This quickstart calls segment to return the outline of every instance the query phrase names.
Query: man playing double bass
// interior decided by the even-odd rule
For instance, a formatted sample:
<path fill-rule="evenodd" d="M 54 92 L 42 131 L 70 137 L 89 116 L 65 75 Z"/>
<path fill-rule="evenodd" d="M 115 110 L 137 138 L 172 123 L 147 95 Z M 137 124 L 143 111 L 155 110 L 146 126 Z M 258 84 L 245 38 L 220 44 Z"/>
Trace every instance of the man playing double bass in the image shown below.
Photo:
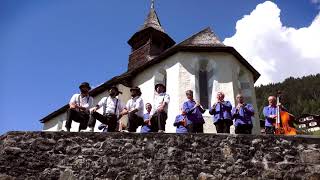
<path fill-rule="evenodd" d="M 264 107 L 263 112 L 263 114 L 265 118 L 265 130 L 266 134 L 274 134 L 275 132 L 275 127 L 274 125 L 276 121 L 277 115 L 277 106 L 278 106 L 284 111 L 288 111 L 280 104 L 281 103 L 277 104 L 276 97 L 274 96 L 270 96 L 269 95 L 268 100 L 269 105 Z"/>

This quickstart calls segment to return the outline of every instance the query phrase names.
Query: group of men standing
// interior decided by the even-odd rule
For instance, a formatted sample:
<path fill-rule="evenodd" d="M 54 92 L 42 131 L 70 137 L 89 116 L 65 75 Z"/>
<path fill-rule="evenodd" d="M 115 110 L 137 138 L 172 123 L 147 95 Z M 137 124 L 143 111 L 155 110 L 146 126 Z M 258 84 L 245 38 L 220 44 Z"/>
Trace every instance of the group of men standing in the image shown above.
<path fill-rule="evenodd" d="M 104 97 L 99 101 L 97 105 L 93 106 L 93 98 L 88 94 L 91 88 L 88 82 L 84 82 L 79 86 L 80 90 L 80 94 L 74 94 L 69 103 L 70 108 L 68 110 L 67 115 L 66 128 L 69 132 L 71 128 L 72 120 L 80 123 L 79 131 L 89 128 L 92 132 L 95 126 L 96 119 L 103 124 L 98 128 L 108 132 L 116 132 L 121 131 L 136 132 L 137 128 L 141 126 L 141 133 L 156 132 L 165 132 L 165 128 L 170 97 L 166 92 L 166 86 L 160 83 L 155 85 L 156 95 L 153 104 L 149 103 L 145 103 L 146 112 L 144 115 L 144 103 L 141 97 L 142 93 L 139 87 L 130 88 L 131 98 L 124 106 L 118 97 L 118 95 L 123 93 L 115 86 L 110 87 L 108 91 L 109 96 Z M 224 100 L 224 92 L 218 92 L 216 98 L 216 102 L 209 110 L 209 114 L 213 115 L 213 122 L 218 133 L 230 133 L 230 126 L 234 124 L 236 134 L 251 134 L 253 126 L 252 121 L 255 112 L 253 106 L 244 102 L 244 97 L 240 94 L 236 95 L 237 104 L 234 108 L 229 101 Z M 181 114 L 177 115 L 174 124 L 177 133 L 203 133 L 203 125 L 205 122 L 202 115 L 205 111 L 201 104 L 193 99 L 193 90 L 186 90 L 186 100 L 182 105 L 181 110 Z M 272 133 L 272 128 L 267 125 L 272 118 L 274 118 L 275 111 L 270 100 L 269 106 L 265 107 L 264 112 L 266 118 L 266 133 Z M 124 115 L 128 115 L 128 124 L 126 128 L 119 120 Z M 102 107 L 102 114 L 96 111 Z"/>

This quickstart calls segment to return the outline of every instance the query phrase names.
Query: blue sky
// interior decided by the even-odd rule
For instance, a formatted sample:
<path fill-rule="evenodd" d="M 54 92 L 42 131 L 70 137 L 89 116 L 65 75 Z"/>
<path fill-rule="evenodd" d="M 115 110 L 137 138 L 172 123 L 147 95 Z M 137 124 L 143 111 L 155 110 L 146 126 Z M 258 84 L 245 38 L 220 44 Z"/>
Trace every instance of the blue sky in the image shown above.
<path fill-rule="evenodd" d="M 150 7 L 150 0 L 121 1 L 117 0 L 39 0 L 0 0 L 0 91 L 1 95 L 0 114 L 0 134 L 14 130 L 41 130 L 42 124 L 38 121 L 44 116 L 66 104 L 72 95 L 77 92 L 79 83 L 87 80 L 94 87 L 109 79 L 126 71 L 130 49 L 127 41 L 142 25 Z M 222 41 L 226 38 L 233 36 L 236 32 L 236 22 L 249 14 L 263 1 L 245 0 L 226 0 L 222 1 L 202 0 L 193 1 L 177 0 L 156 0 L 155 7 L 163 27 L 177 43 L 208 26 L 212 28 Z M 285 0 L 281 1 L 273 1 L 281 11 L 280 19 L 284 26 L 300 28 L 309 26 L 319 12 L 319 5 L 308 0 L 300 0 L 294 1 Z"/>

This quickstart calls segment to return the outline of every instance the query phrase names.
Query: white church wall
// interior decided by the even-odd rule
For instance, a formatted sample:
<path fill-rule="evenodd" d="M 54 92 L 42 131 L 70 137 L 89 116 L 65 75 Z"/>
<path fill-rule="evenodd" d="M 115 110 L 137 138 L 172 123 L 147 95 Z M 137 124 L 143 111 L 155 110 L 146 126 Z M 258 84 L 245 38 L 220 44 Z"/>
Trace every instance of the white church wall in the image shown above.
<path fill-rule="evenodd" d="M 207 71 L 207 89 L 208 109 L 216 102 L 216 96 L 217 92 L 222 91 L 225 93 L 225 99 L 230 101 L 234 105 L 234 98 L 232 72 L 230 68 L 233 61 L 226 53 L 199 53 L 185 52 L 179 54 L 180 58 L 180 62 L 184 70 L 190 73 L 187 75 L 194 80 L 191 87 L 182 90 L 190 89 L 194 91 L 194 96 L 195 100 L 199 100 L 200 98 L 199 76 L 198 73 L 200 69 Z M 216 131 L 215 127 L 213 124 L 212 116 L 210 115 L 208 110 L 203 114 L 206 123 L 204 125 L 204 132 L 209 133 L 215 133 Z M 183 97 L 184 101 L 187 100 L 183 92 Z"/>
<path fill-rule="evenodd" d="M 230 55 L 234 60 L 233 68 L 233 80 L 235 85 L 234 88 L 235 96 L 239 93 L 240 93 L 244 96 L 246 103 L 248 103 L 252 104 L 256 112 L 254 116 L 254 118 L 252 118 L 253 122 L 253 128 L 252 132 L 255 134 L 260 134 L 260 125 L 259 116 L 257 112 L 258 111 L 254 86 L 254 78 L 252 73 L 234 57 Z"/>
<path fill-rule="evenodd" d="M 257 104 L 256 100 L 256 96 L 254 86 L 254 79 L 252 73 L 251 73 L 241 64 L 239 64 L 239 65 L 243 71 L 246 76 L 244 81 L 248 83 L 249 87 L 244 86 L 244 88 L 242 85 L 242 93 L 243 93 L 245 97 L 251 97 L 250 100 L 252 102 L 250 102 L 254 107 L 255 111 L 255 115 L 253 121 L 253 133 L 258 134 L 260 134 L 260 122 L 259 117 Z"/>
<path fill-rule="evenodd" d="M 179 113 L 180 115 L 181 102 L 179 101 L 182 93 L 179 91 L 181 87 L 182 86 L 179 86 L 183 84 L 179 78 L 179 70 L 180 66 L 177 62 L 176 64 L 166 69 L 168 78 L 167 79 L 167 92 L 170 96 L 170 102 L 168 108 L 168 117 L 166 125 L 166 131 L 169 132 L 175 132 L 175 128 L 176 129 L 173 125 L 175 118 Z"/>
<path fill-rule="evenodd" d="M 137 75 L 133 80 L 132 84 L 134 85 L 132 86 L 138 86 L 141 90 L 142 94 L 141 96 L 143 100 L 144 104 L 149 103 L 153 106 L 153 101 L 154 95 L 155 90 L 154 89 L 155 82 L 154 71 L 152 70 L 155 70 L 150 68 L 146 70 Z M 144 108 L 144 113 L 146 113 L 146 111 Z M 153 108 L 155 107 L 151 107 Z"/>
<path fill-rule="evenodd" d="M 64 112 L 63 114 L 62 114 L 58 116 L 43 124 L 43 131 L 58 131 L 59 129 L 59 123 L 61 119 L 62 119 L 65 114 Z"/>
<path fill-rule="evenodd" d="M 140 89 L 142 93 L 141 97 L 142 97 L 144 105 L 144 113 L 146 113 L 145 104 L 148 103 L 149 103 L 153 106 L 154 90 L 154 77 L 153 75 L 151 76 L 146 75 L 147 73 L 141 73 L 141 74 L 137 76 L 133 82 L 134 86 L 138 86 Z M 141 128 L 142 127 L 138 127 L 137 132 L 140 132 Z M 149 73 L 149 74 L 153 74 L 152 73 Z M 151 107 L 153 108 L 155 107 Z"/>
<path fill-rule="evenodd" d="M 207 71 L 212 73 L 208 79 L 208 93 L 209 97 L 208 102 L 209 106 L 212 106 L 216 101 L 216 96 L 217 92 L 221 91 L 225 93 L 225 99 L 230 101 L 234 107 L 235 101 L 235 97 L 237 93 L 235 88 L 237 79 L 233 74 L 236 67 L 240 64 L 234 56 L 226 53 L 207 53 L 179 52 L 157 64 L 156 64 L 137 75 L 133 82 L 134 86 L 138 86 L 142 89 L 144 102 L 153 102 L 154 93 L 154 86 L 158 80 L 158 72 L 164 69 L 166 70 L 167 80 L 167 93 L 170 95 L 171 99 L 169 106 L 168 118 L 166 128 L 166 132 L 175 132 L 175 128 L 173 124 L 176 115 L 180 114 L 180 110 L 182 103 L 186 100 L 185 93 L 186 90 L 190 89 L 194 91 L 194 96 L 196 100 L 200 98 L 199 93 L 198 71 L 200 66 L 198 62 L 207 61 Z M 203 130 L 207 133 L 215 133 L 216 131 L 212 121 L 212 117 L 207 110 L 204 116 L 206 123 Z M 234 132 L 234 127 L 232 127 L 230 132 Z M 251 73 L 247 70 L 249 75 L 252 77 Z M 253 77 L 251 83 L 253 88 Z M 255 100 L 255 96 L 253 96 L 253 100 Z"/>
<path fill-rule="evenodd" d="M 153 100 L 155 95 L 155 91 L 154 87 L 158 82 L 166 83 L 167 87 L 167 92 L 170 96 L 170 102 L 168 108 L 168 118 L 166 124 L 166 132 L 175 132 L 175 129 L 173 125 L 176 116 L 179 111 L 179 93 L 177 90 L 179 87 L 179 64 L 177 64 L 177 59 L 175 59 L 176 55 L 174 55 L 165 60 L 158 64 L 156 64 L 138 74 L 133 80 L 133 86 L 139 86 L 142 92 L 142 96 L 144 103 L 150 102 L 153 106 Z M 163 76 L 164 72 L 167 75 Z M 162 78 L 166 78 L 165 80 Z"/>

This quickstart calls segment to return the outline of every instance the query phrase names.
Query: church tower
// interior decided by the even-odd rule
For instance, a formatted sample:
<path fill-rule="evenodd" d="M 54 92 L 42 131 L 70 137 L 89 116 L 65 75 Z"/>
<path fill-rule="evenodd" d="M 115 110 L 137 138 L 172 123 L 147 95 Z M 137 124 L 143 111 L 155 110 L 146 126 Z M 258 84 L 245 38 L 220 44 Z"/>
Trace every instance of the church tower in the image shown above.
<path fill-rule="evenodd" d="M 144 64 L 155 57 L 159 55 L 167 49 L 173 46 L 176 42 L 167 34 L 166 34 L 160 23 L 159 19 L 156 12 L 154 8 L 154 1 L 152 1 L 150 11 L 141 29 L 132 36 L 128 41 L 128 43 L 131 47 L 131 53 L 129 56 L 128 72 L 129 71 L 136 68 Z"/>

